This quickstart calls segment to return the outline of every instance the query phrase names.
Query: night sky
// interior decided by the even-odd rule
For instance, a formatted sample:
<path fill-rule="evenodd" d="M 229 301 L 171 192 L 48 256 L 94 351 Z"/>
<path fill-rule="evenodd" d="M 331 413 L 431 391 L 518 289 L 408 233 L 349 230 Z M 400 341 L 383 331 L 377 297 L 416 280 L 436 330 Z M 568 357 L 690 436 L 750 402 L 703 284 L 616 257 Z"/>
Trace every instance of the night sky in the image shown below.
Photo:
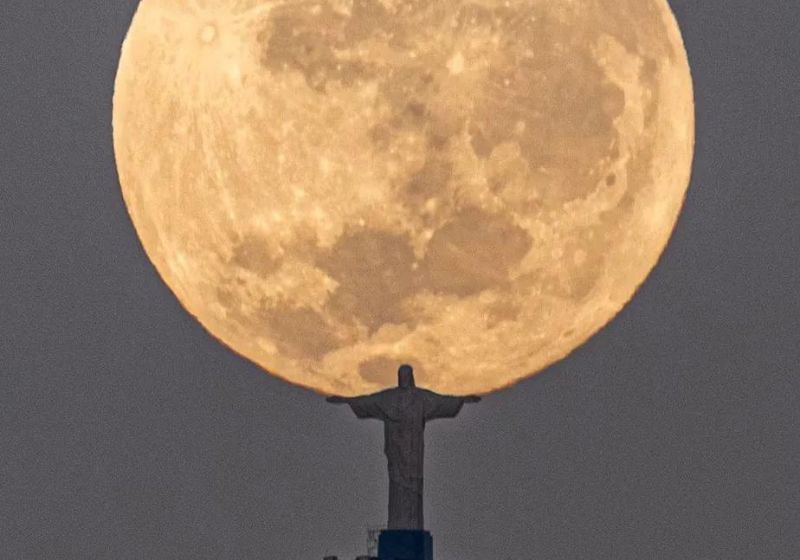
<path fill-rule="evenodd" d="M 124 206 L 115 169 L 111 132 L 111 98 L 119 52 L 136 0 L 2 0 L 0 7 L 0 559 L 234 559 L 317 560 L 330 553 L 347 560 L 365 552 L 365 527 L 386 522 L 387 479 L 380 422 L 358 421 L 347 408 L 327 405 L 322 397 L 270 377 L 217 342 L 178 304 L 143 252 Z M 535 377 L 466 408 L 458 418 L 430 424 L 426 433 L 426 521 L 433 534 L 437 560 L 544 559 L 792 560 L 800 557 L 800 130 L 800 4 L 792 0 L 672 0 L 692 63 L 697 109 L 697 145 L 692 184 L 674 236 L 659 265 L 622 314 L 568 358 Z"/>

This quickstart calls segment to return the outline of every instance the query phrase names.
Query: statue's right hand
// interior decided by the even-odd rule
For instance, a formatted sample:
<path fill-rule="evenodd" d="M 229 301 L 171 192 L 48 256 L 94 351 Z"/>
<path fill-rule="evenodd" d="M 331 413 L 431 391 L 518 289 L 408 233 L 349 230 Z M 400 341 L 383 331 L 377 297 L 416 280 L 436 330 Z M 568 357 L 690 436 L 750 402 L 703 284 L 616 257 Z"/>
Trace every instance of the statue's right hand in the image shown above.
<path fill-rule="evenodd" d="M 346 397 L 338 396 L 330 396 L 325 399 L 329 403 L 338 404 L 342 404 L 347 402 L 347 398 Z"/>

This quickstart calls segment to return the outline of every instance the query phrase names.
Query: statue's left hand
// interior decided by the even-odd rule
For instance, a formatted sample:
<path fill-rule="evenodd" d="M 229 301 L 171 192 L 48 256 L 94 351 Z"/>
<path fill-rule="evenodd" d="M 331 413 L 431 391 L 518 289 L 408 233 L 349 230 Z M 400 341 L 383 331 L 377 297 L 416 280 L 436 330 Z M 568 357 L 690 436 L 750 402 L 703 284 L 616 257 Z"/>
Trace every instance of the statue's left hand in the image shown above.
<path fill-rule="evenodd" d="M 346 397 L 338 396 L 330 396 L 325 399 L 329 403 L 338 404 L 342 404 L 347 402 L 347 398 Z"/>

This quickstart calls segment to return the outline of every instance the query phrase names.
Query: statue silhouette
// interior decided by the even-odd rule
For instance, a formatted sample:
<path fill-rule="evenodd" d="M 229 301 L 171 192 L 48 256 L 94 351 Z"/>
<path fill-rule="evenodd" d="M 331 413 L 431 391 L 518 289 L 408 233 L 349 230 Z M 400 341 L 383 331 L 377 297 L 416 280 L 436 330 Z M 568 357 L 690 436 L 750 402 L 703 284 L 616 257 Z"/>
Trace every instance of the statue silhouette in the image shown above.
<path fill-rule="evenodd" d="M 373 418 L 383 421 L 385 441 L 384 450 L 388 462 L 389 482 L 388 530 L 423 530 L 423 477 L 424 431 L 426 422 L 441 418 L 452 418 L 458 415 L 464 403 L 475 403 L 481 400 L 478 396 L 459 397 L 442 395 L 415 386 L 412 366 L 404 364 L 398 369 L 398 387 L 381 391 L 370 395 L 349 398 L 338 396 L 327 397 L 327 402 L 348 404 L 359 419 Z"/>

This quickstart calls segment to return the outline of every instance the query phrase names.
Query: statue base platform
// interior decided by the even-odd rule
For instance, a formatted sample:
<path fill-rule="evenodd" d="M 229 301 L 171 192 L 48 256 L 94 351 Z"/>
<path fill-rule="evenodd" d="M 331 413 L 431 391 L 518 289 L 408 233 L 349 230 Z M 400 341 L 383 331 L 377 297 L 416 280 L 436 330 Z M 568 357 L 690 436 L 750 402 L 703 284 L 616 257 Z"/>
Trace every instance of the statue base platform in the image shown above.
<path fill-rule="evenodd" d="M 433 560 L 433 549 L 432 536 L 428 531 L 418 530 L 382 530 L 379 536 L 378 551 L 378 560 Z"/>

